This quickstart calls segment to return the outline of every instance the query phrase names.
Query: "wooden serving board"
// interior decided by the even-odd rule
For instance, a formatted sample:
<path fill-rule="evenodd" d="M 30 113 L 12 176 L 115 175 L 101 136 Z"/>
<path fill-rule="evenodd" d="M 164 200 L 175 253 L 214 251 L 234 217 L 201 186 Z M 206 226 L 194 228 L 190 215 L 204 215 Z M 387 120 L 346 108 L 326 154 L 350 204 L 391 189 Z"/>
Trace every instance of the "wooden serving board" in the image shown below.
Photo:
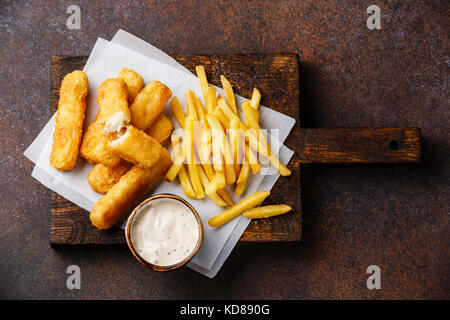
<path fill-rule="evenodd" d="M 254 87 L 257 86 L 262 96 L 261 104 L 295 118 L 297 122 L 284 144 L 295 152 L 288 166 L 293 171 L 290 177 L 280 177 L 271 192 L 271 196 L 263 204 L 285 203 L 293 206 L 293 211 L 285 215 L 268 219 L 253 220 L 239 241 L 254 242 L 301 241 L 301 200 L 300 167 L 302 163 L 371 163 L 414 162 L 420 161 L 420 129 L 412 128 L 300 129 L 299 94 L 299 75 L 297 54 L 254 54 L 252 55 L 213 55 L 209 56 L 191 55 L 172 55 L 175 59 L 195 74 L 195 66 L 204 64 L 208 79 L 214 85 L 221 86 L 220 75 L 225 75 L 234 87 L 236 94 L 250 98 Z M 51 197 L 50 243 L 53 248 L 88 246 L 126 245 L 123 230 L 117 227 L 106 230 L 97 230 L 89 221 L 89 213 L 54 192 Z M 61 81 L 66 74 L 76 69 L 82 69 L 88 57 L 54 56 L 51 65 L 51 111 L 56 112 Z"/>

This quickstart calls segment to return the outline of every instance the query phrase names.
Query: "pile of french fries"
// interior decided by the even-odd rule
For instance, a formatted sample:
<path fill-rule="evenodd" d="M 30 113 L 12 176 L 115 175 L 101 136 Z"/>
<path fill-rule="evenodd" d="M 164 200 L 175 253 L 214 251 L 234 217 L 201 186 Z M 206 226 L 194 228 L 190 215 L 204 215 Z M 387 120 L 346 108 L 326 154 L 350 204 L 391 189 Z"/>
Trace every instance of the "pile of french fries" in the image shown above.
<path fill-rule="evenodd" d="M 210 226 L 220 226 L 243 212 L 248 218 L 266 217 L 290 211 L 290 206 L 263 208 L 263 207 L 251 209 L 263 200 L 270 194 L 258 192 L 235 205 L 225 187 L 230 184 L 237 196 L 242 195 L 245 190 L 250 170 L 256 175 L 261 169 L 257 154 L 267 158 L 282 176 L 288 176 L 292 173 L 277 157 L 272 151 L 259 124 L 259 107 L 261 95 L 258 89 L 254 88 L 251 99 L 244 102 L 241 106 L 245 119 L 240 119 L 232 85 L 225 77 L 221 75 L 221 81 L 225 97 L 218 96 L 215 88 L 209 85 L 203 65 L 197 66 L 196 71 L 206 107 L 191 89 L 185 92 L 187 115 L 183 110 L 177 97 L 173 97 L 170 103 L 174 115 L 180 127 L 184 129 L 183 140 L 179 135 L 172 134 L 171 139 L 173 159 L 173 164 L 166 175 L 166 180 L 172 182 L 178 176 L 181 185 L 187 197 L 194 199 L 201 199 L 207 196 L 218 206 L 233 206 L 210 220 Z M 250 198 L 248 202 L 241 203 Z"/>

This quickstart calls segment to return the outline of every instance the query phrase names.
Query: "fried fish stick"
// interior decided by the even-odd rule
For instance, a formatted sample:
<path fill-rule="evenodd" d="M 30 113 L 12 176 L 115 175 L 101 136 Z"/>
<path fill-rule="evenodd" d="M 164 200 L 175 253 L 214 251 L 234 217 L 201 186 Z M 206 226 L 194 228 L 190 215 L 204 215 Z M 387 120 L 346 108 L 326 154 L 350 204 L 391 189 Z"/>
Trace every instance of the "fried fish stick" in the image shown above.
<path fill-rule="evenodd" d="M 128 92 L 126 83 L 121 79 L 106 79 L 100 86 L 97 91 L 97 97 L 96 99 L 99 106 L 99 110 L 96 119 L 105 123 L 105 131 L 110 132 L 118 132 L 125 126 L 130 123 L 131 118 L 127 100 Z"/>
<path fill-rule="evenodd" d="M 155 122 L 157 118 L 162 112 L 165 106 L 172 94 L 171 90 L 164 84 L 158 81 L 153 81 L 145 86 L 139 94 L 135 98 L 129 109 L 131 114 L 131 121 L 132 125 L 141 130 L 146 130 Z"/>
<path fill-rule="evenodd" d="M 61 85 L 55 129 L 53 136 L 53 145 L 49 160 L 51 166 L 59 170 L 71 170 L 75 166 L 81 142 L 83 122 L 85 117 L 86 101 L 88 79 L 86 74 L 82 71 L 77 70 L 64 77 Z"/>
<path fill-rule="evenodd" d="M 126 174 L 122 176 L 116 184 L 108 191 L 106 195 L 100 198 L 94 206 L 90 214 L 91 223 L 99 229 L 107 229 L 111 227 L 128 212 L 135 203 L 152 189 L 163 177 L 171 166 L 172 162 L 169 152 L 164 147 L 160 159 L 154 166 L 149 169 L 144 169 L 138 166 L 133 166 Z"/>
<path fill-rule="evenodd" d="M 133 165 L 123 159 L 117 166 L 113 167 L 108 167 L 101 164 L 96 164 L 90 172 L 87 177 L 90 185 L 93 190 L 99 193 L 104 194 L 117 183 L 122 176 L 128 172 Z"/>
<path fill-rule="evenodd" d="M 105 194 L 113 185 L 119 181 L 120 177 L 126 173 L 132 166 L 132 164 L 122 159 L 118 165 L 110 167 L 104 165 L 100 163 L 95 165 L 88 175 L 88 181 L 92 189 L 98 193 Z M 171 128 L 168 132 L 168 124 L 166 123 L 163 128 L 156 132 L 152 132 L 149 135 L 156 139 L 159 143 L 163 143 L 167 138 L 168 133 L 170 136 Z M 165 117 L 159 120 L 158 120 L 153 124 L 151 128 L 159 127 L 168 120 L 171 125 L 170 120 L 162 114 L 161 115 L 159 115 Z"/>
<path fill-rule="evenodd" d="M 118 165 L 121 161 L 120 156 L 112 151 L 108 146 L 108 141 L 104 135 L 103 131 L 104 127 L 103 123 L 97 120 L 90 124 L 88 128 L 84 134 L 80 150 L 80 154 L 87 162 L 95 164 L 100 163 L 108 167 L 114 167 Z"/>
<path fill-rule="evenodd" d="M 164 143 L 171 135 L 173 128 L 172 122 L 170 120 L 167 116 L 161 113 L 152 125 L 145 132 L 150 136 L 157 140 L 160 144 Z"/>
<path fill-rule="evenodd" d="M 148 135 L 144 132 L 130 125 L 123 134 L 116 134 L 117 138 L 109 142 L 108 145 L 111 149 L 123 159 L 132 163 L 140 166 L 143 168 L 149 168 L 155 165 L 155 164 L 159 159 L 164 148 L 157 140 Z"/>
<path fill-rule="evenodd" d="M 130 122 L 130 113 L 128 108 L 127 95 L 127 87 L 125 83 L 122 79 L 108 79 L 100 85 L 97 91 L 97 101 L 99 108 L 95 121 L 90 124 L 83 137 L 80 150 L 80 155 L 91 163 L 101 163 L 109 167 L 117 166 L 121 160 L 119 156 L 109 149 L 107 140 L 105 136 L 105 132 L 119 132 L 124 126 Z"/>
<path fill-rule="evenodd" d="M 128 103 L 131 104 L 134 100 L 137 95 L 142 89 L 144 86 L 144 79 L 137 73 L 133 70 L 128 68 L 122 68 L 120 72 L 117 77 L 121 79 L 126 83 L 128 95 L 127 96 Z"/>

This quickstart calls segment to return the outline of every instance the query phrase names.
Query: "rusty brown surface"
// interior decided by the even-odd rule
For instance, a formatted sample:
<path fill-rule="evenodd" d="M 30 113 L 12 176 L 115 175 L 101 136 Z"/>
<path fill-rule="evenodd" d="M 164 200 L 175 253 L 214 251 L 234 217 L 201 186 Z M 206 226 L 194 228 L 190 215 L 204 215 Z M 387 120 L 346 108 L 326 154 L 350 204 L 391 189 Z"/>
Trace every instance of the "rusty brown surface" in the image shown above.
<path fill-rule="evenodd" d="M 0 117 L 1 183 L 0 286 L 0 298 L 124 298 L 173 299 L 181 298 L 354 299 L 449 298 L 449 137 L 448 46 L 448 5 L 446 1 L 378 1 L 382 14 L 382 30 L 369 30 L 366 26 L 368 4 L 351 1 L 296 1 L 207 2 L 201 1 L 180 2 L 104 1 L 79 1 L 82 17 L 81 30 L 68 30 L 65 24 L 68 1 L 1 1 L 0 6 Z M 234 250 L 215 279 L 209 279 L 187 268 L 164 274 L 149 271 L 139 264 L 126 249 L 56 251 L 49 248 L 49 191 L 30 176 L 33 166 L 22 154 L 50 117 L 49 92 L 51 55 L 88 55 L 98 36 L 110 39 L 120 27 L 173 54 L 254 53 L 294 52 L 300 56 L 300 103 L 303 127 L 386 127 L 407 126 L 420 127 L 422 135 L 422 163 L 417 165 L 361 166 L 324 166 L 304 167 L 302 171 L 303 240 L 299 245 L 240 246 Z M 71 291 L 66 288 L 66 267 L 72 264 L 78 264 L 82 271 L 82 289 Z M 379 265 L 382 273 L 382 290 L 368 290 L 366 268 L 373 264 Z"/>

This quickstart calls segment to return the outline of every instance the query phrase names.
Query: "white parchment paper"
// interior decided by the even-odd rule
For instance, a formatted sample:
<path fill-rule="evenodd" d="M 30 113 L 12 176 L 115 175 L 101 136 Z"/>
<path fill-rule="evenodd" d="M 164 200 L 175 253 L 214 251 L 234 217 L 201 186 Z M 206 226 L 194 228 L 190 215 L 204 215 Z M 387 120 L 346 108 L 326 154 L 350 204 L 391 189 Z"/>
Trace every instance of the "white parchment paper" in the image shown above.
<path fill-rule="evenodd" d="M 83 70 L 88 75 L 89 83 L 89 90 L 85 126 L 86 128 L 93 120 L 99 108 L 95 100 L 97 89 L 106 78 L 115 78 L 123 67 L 128 67 L 140 73 L 144 79 L 146 84 L 153 80 L 159 80 L 170 87 L 174 95 L 178 97 L 182 106 L 185 106 L 185 91 L 190 88 L 202 99 L 201 89 L 196 77 L 172 58 L 155 47 L 136 37 L 120 29 L 110 42 L 99 37 Z M 76 167 L 72 171 L 60 172 L 49 165 L 49 157 L 52 145 L 52 134 L 55 124 L 55 114 L 38 136 L 23 154 L 36 164 L 32 176 L 46 186 L 82 208 L 91 211 L 93 204 L 102 196 L 91 189 L 87 181 L 87 175 L 93 166 L 79 157 Z M 207 224 L 208 219 L 224 210 L 215 205 L 209 198 L 200 200 L 187 199 L 201 215 L 204 228 L 204 239 L 201 249 L 188 266 L 197 271 L 209 277 L 214 277 L 218 272 L 246 228 L 250 220 L 244 217 L 239 217 L 219 228 L 212 228 Z M 295 119 L 284 115 L 269 108 L 260 106 L 260 118 L 261 126 L 269 131 L 275 138 L 270 139 L 271 146 L 274 152 L 279 152 L 280 160 L 287 165 L 294 152 L 282 145 L 295 123 Z M 230 189 L 230 194 L 236 202 L 240 199 L 258 190 L 270 190 L 280 175 L 268 165 L 262 170 L 265 174 L 250 175 L 245 193 L 240 197 L 236 197 Z M 184 193 L 178 182 L 169 183 L 164 181 L 151 192 L 151 194 L 170 193 L 185 197 Z M 170 117 L 176 130 L 181 130 L 167 105 L 164 113 Z M 242 97 L 236 96 L 237 104 L 241 105 L 246 99 Z M 223 95 L 223 89 L 216 87 L 219 93 Z M 124 226 L 124 221 L 118 225 Z"/>

